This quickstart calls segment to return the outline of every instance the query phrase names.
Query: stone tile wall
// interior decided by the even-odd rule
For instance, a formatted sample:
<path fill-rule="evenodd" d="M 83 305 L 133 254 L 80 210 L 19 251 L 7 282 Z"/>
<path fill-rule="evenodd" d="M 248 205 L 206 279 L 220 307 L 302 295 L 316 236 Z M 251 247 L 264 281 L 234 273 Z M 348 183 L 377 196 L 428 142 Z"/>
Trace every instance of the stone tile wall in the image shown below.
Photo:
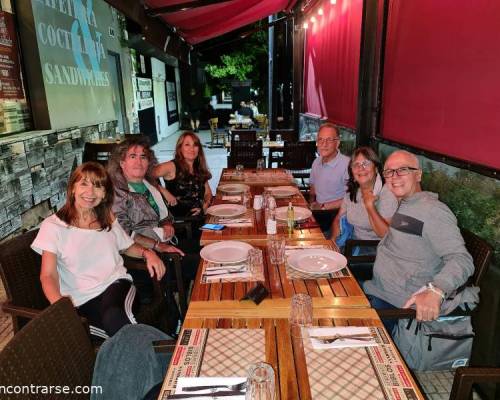
<path fill-rule="evenodd" d="M 0 240 L 7 238 L 22 230 L 35 226 L 49 214 L 60 208 L 65 203 L 65 193 L 67 181 L 73 168 L 81 162 L 85 142 L 109 137 L 115 137 L 117 121 L 111 121 L 106 123 L 56 131 L 46 131 L 28 132 L 11 136 L 0 138 Z"/>

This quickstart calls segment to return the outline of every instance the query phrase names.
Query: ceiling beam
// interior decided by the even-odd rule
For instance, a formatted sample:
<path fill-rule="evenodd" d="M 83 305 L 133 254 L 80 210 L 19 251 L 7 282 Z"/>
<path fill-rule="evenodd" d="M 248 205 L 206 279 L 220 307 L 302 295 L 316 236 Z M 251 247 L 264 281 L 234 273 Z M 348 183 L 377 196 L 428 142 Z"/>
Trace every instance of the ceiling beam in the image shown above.
<path fill-rule="evenodd" d="M 196 8 L 232 1 L 233 0 L 196 0 L 187 2 L 175 4 L 173 5 L 155 8 L 150 8 L 145 11 L 148 16 L 155 17 L 160 16 L 164 14 L 177 12 L 180 11 L 184 11 Z"/>

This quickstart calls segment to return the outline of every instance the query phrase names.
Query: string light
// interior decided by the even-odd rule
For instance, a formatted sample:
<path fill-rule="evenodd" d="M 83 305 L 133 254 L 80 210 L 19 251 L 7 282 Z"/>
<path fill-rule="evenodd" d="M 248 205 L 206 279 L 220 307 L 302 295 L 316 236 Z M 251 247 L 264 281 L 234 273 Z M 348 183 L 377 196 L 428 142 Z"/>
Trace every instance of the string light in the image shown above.
<path fill-rule="evenodd" d="M 335 5 L 337 1 L 335 0 L 330 0 L 330 3 L 333 5 Z"/>
<path fill-rule="evenodd" d="M 308 23 L 306 22 L 303 23 L 303 28 L 306 29 L 308 29 Z"/>
<path fill-rule="evenodd" d="M 310 19 L 311 23 L 313 23 L 313 25 L 316 21 L 315 15 L 314 17 L 313 15 Z"/>
<path fill-rule="evenodd" d="M 318 15 L 322 16 L 323 14 L 323 9 L 321 8 L 319 8 L 318 13 Z"/>

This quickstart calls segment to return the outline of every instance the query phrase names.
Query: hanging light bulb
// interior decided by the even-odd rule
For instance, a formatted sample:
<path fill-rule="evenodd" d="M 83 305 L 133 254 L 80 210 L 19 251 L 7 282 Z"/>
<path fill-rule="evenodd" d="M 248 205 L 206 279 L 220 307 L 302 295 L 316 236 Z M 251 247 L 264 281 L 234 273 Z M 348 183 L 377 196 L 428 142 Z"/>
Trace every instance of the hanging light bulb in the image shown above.
<path fill-rule="evenodd" d="M 323 14 L 323 9 L 321 8 L 319 8 L 318 13 L 318 15 L 322 16 Z"/>
<path fill-rule="evenodd" d="M 314 17 L 313 15 L 310 19 L 311 23 L 313 23 L 313 25 L 316 21 L 315 15 Z"/>
<path fill-rule="evenodd" d="M 306 22 L 303 23 L 303 28 L 306 29 L 308 29 L 308 23 Z"/>

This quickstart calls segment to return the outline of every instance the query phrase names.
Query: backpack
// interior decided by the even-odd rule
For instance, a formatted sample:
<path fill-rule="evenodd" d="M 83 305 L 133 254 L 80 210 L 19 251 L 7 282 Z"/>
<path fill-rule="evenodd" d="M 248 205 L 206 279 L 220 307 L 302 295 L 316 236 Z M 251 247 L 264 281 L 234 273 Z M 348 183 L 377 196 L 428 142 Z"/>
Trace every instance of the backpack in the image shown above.
<path fill-rule="evenodd" d="M 463 316 L 459 317 L 442 317 L 434 321 L 420 322 L 413 319 L 403 319 L 399 320 L 394 333 L 394 340 L 401 354 L 410 368 L 417 371 L 442 370 L 448 370 L 467 365 L 470 357 L 474 335 L 470 316 Z"/>

